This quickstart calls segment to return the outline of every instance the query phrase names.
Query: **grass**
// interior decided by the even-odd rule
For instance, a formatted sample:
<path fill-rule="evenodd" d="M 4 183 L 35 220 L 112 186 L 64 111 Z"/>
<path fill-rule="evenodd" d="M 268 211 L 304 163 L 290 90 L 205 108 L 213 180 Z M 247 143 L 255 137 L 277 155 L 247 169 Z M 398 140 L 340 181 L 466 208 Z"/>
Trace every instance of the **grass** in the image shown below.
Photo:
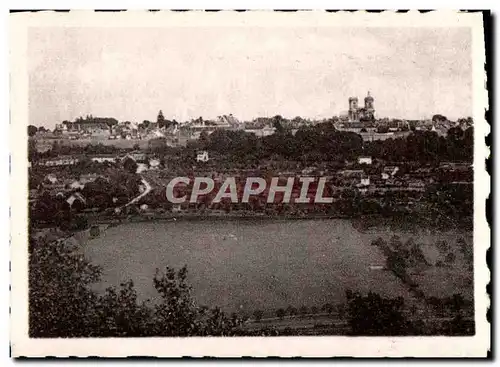
<path fill-rule="evenodd" d="M 384 265 L 385 260 L 378 247 L 369 245 L 372 240 L 381 236 L 387 239 L 398 233 L 404 240 L 414 235 L 416 240 L 430 246 L 434 242 L 446 238 L 451 245 L 457 236 L 468 237 L 458 233 L 421 234 L 399 233 L 381 230 L 369 232 L 359 232 L 346 220 L 263 221 L 220 221 L 204 222 L 196 221 L 131 223 L 110 228 L 99 237 L 87 243 L 84 248 L 91 260 L 103 267 L 103 282 L 96 287 L 101 290 L 129 279 L 134 281 L 141 299 L 155 298 L 152 280 L 156 268 L 161 268 L 167 265 L 178 268 L 187 264 L 195 298 L 201 304 L 220 307 L 229 312 L 241 312 L 251 314 L 257 308 L 268 313 L 279 308 L 307 306 L 320 308 L 325 303 L 335 304 L 344 302 L 345 288 L 366 292 L 371 290 L 386 296 L 411 297 L 397 278 L 389 272 L 369 269 L 370 265 Z M 424 272 L 423 291 L 436 289 L 442 297 L 449 296 L 458 290 L 467 297 L 472 295 L 472 286 L 464 286 L 463 278 L 471 275 L 457 263 L 455 267 Z M 438 273 L 442 272 L 438 282 L 433 281 Z"/>

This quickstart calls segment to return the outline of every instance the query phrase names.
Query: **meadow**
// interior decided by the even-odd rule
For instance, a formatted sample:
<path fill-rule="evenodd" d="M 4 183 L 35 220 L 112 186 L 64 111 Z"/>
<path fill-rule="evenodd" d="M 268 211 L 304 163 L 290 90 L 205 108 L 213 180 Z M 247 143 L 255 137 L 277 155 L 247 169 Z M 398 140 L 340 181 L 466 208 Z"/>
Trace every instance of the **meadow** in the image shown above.
<path fill-rule="evenodd" d="M 421 230 L 413 232 L 395 232 L 385 227 L 361 231 L 353 227 L 349 220 L 336 219 L 326 220 L 283 220 L 227 221 L 215 219 L 211 221 L 165 221 L 130 223 L 109 228 L 98 238 L 85 242 L 84 251 L 89 260 L 103 267 L 102 281 L 96 286 L 99 291 L 109 286 L 117 286 L 122 282 L 133 279 L 140 299 L 155 299 L 157 295 L 153 287 L 152 281 L 156 268 L 188 266 L 190 283 L 198 304 L 221 307 L 225 311 L 251 312 L 256 309 L 267 311 L 289 306 L 321 307 L 325 303 L 343 303 L 346 289 L 364 292 L 372 291 L 391 297 L 402 296 L 406 298 L 411 297 L 407 289 L 390 271 L 376 270 L 372 267 L 385 266 L 385 258 L 377 246 L 372 246 L 370 242 L 380 237 L 387 240 L 396 235 L 406 242 L 410 237 L 420 244 L 430 263 L 434 264 L 439 258 L 435 245 L 437 241 L 447 241 L 452 248 L 460 237 L 472 243 L 472 232 L 440 232 Z M 442 268 L 432 266 L 417 276 L 424 292 L 439 297 L 446 297 L 459 292 L 469 299 L 473 298 L 472 275 L 460 259 L 458 249 L 453 249 L 458 254 L 454 266 Z"/>

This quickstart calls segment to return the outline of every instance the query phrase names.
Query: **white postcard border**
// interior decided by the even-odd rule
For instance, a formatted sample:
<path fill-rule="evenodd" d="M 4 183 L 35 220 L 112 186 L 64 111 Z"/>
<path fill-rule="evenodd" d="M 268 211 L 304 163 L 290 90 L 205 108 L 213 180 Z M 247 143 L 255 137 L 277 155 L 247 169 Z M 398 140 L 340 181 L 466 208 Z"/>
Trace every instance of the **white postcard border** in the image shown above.
<path fill-rule="evenodd" d="M 11 273 L 11 347 L 13 356 L 97 356 L 124 357 L 128 356 L 199 357 L 207 356 L 230 357 L 250 356 L 257 357 L 277 356 L 288 357 L 340 357 L 344 356 L 371 357 L 383 356 L 398 357 L 484 357 L 490 345 L 490 326 L 486 319 L 486 312 L 490 302 L 485 290 L 491 276 L 486 263 L 486 252 L 490 245 L 490 231 L 485 214 L 485 201 L 490 191 L 490 180 L 485 168 L 485 160 L 490 153 L 483 139 L 491 130 L 484 117 L 488 104 L 486 85 L 483 21 L 481 13 L 461 13 L 450 11 L 396 13 L 338 12 L 309 11 L 290 13 L 265 11 L 205 13 L 201 11 L 181 12 L 158 12 L 134 11 L 115 13 L 95 13 L 91 11 L 74 11 L 70 13 L 19 13 L 10 15 L 10 24 L 11 158 Z M 474 151 L 474 274 L 476 323 L 476 335 L 472 337 L 305 337 L 163 338 L 29 339 L 28 334 L 27 198 L 27 171 L 27 146 L 26 129 L 28 118 L 27 33 L 28 27 L 182 27 L 215 25 L 248 27 L 271 25 L 277 27 L 343 26 L 400 27 L 470 27 L 472 32 L 473 89 L 475 142 Z"/>

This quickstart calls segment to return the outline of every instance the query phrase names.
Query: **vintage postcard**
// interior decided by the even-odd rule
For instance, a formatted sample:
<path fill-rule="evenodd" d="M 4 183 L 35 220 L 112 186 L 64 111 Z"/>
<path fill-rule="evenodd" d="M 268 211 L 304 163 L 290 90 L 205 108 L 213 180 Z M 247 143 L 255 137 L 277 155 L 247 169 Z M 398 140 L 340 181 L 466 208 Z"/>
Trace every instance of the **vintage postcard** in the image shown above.
<path fill-rule="evenodd" d="M 73 356 L 254 357 L 485 357 L 490 347 L 490 325 L 485 315 L 491 303 L 485 288 L 491 279 L 485 256 L 491 242 L 484 204 L 490 192 L 489 176 L 485 169 L 488 100 L 483 12 L 447 11 L 416 12 L 237 11 L 133 11 L 106 13 L 89 11 L 47 12 L 10 14 L 11 172 L 11 349 L 14 357 Z"/>

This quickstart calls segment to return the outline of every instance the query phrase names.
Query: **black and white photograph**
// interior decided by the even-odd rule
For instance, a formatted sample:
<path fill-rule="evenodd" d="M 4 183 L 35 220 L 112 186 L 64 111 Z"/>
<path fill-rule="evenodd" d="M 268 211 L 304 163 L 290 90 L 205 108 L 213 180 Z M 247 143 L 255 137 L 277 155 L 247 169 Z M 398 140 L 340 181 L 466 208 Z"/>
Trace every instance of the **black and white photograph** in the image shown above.
<path fill-rule="evenodd" d="M 440 11 L 421 13 L 224 11 L 92 13 L 68 12 L 11 13 L 11 131 L 15 144 L 11 144 L 11 173 L 12 351 L 15 356 L 244 356 L 485 356 L 490 344 L 490 326 L 486 320 L 489 274 L 485 256 L 491 240 L 484 206 L 490 190 L 485 164 L 489 151 L 484 138 L 488 134 L 484 28 L 485 13 Z"/>

